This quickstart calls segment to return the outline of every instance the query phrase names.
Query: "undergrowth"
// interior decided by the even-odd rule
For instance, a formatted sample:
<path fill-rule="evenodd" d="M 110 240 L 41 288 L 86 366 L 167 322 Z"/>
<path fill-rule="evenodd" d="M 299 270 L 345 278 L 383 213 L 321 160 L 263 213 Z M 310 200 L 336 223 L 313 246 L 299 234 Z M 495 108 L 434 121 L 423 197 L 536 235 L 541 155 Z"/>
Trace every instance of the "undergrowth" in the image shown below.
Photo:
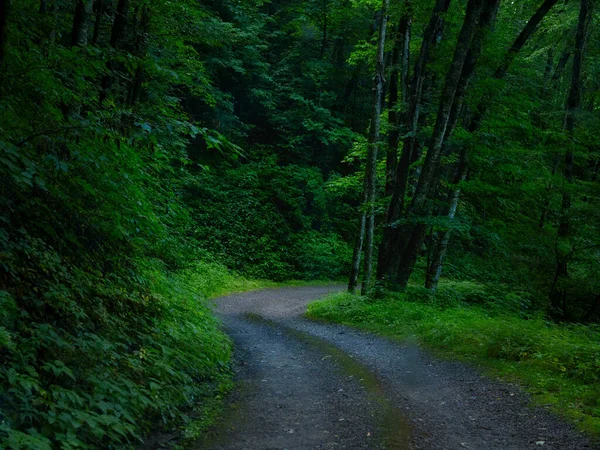
<path fill-rule="evenodd" d="M 225 391 L 231 387 L 230 359 L 232 346 L 205 302 L 207 298 L 227 292 L 254 289 L 263 285 L 232 274 L 223 266 L 213 263 L 201 262 L 183 271 L 170 274 L 158 260 L 139 261 L 136 277 L 140 292 L 115 290 L 114 281 L 97 277 L 93 283 L 73 268 L 63 271 L 62 293 L 53 279 L 48 293 L 63 303 L 64 310 L 79 312 L 81 316 L 68 322 L 53 318 L 47 304 L 39 317 L 29 312 L 27 321 L 20 320 L 14 313 L 19 309 L 12 295 L 6 290 L 0 291 L 0 351 L 2 355 L 2 370 L 0 374 L 0 447 L 13 449 L 96 448 L 134 447 L 149 431 L 188 424 L 190 428 L 185 435 L 194 436 L 193 429 L 212 420 Z M 134 302 L 132 310 L 106 312 L 115 298 Z M 81 308 L 84 301 L 92 303 L 93 308 Z M 189 414 L 201 410 L 191 421 Z M 89 281 L 83 288 L 82 280 Z"/>
<path fill-rule="evenodd" d="M 446 282 L 440 286 L 439 294 L 434 297 L 420 289 L 410 288 L 403 294 L 388 295 L 379 300 L 342 293 L 334 294 L 309 306 L 307 315 L 311 318 L 350 325 L 396 338 L 417 337 L 422 344 L 448 357 L 457 356 L 462 359 L 484 365 L 503 377 L 519 382 L 532 393 L 536 402 L 549 405 L 575 422 L 582 429 L 600 437 L 600 327 L 556 324 L 545 320 L 543 316 L 527 312 L 529 303 L 524 294 L 512 293 L 486 298 L 485 294 L 490 289 L 475 283 Z M 506 303 L 512 304 L 512 308 L 506 308 Z"/>

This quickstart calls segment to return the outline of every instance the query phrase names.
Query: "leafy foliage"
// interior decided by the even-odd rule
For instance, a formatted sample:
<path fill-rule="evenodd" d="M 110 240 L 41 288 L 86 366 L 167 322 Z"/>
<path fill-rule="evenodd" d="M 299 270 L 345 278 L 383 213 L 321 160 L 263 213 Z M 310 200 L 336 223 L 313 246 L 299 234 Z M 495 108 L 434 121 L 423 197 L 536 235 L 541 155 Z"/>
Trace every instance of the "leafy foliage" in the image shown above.
<path fill-rule="evenodd" d="M 228 384 L 230 344 L 205 302 L 208 297 L 268 284 L 249 281 L 229 270 L 233 268 L 250 276 L 275 279 L 340 277 L 349 261 L 348 246 L 335 227 L 346 219 L 322 188 L 355 134 L 333 109 L 335 84 L 326 85 L 326 55 L 302 63 L 296 37 L 280 42 L 277 59 L 263 55 L 267 45 L 283 36 L 264 12 L 265 1 L 235 6 L 187 1 L 30 1 L 12 2 L 6 25 L 2 21 L 0 93 L 0 444 L 4 448 L 133 448 L 157 423 L 166 428 L 186 422 L 186 412 L 205 403 Z M 288 74 L 301 66 L 310 67 L 304 79 L 290 79 Z M 287 103 L 289 118 L 279 113 L 279 105 Z M 365 20 L 353 9 L 350 15 L 361 24 Z"/>

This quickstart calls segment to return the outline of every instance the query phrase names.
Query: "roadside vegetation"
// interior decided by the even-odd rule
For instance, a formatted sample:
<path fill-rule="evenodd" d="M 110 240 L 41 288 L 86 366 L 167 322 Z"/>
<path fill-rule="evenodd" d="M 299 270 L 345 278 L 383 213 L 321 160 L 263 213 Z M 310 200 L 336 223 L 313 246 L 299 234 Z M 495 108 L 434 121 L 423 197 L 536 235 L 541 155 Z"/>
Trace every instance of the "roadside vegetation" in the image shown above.
<path fill-rule="evenodd" d="M 600 327 L 572 324 L 558 324 L 550 320 L 540 311 L 531 310 L 531 301 L 524 293 L 510 292 L 506 286 L 488 285 L 468 281 L 456 282 L 442 279 L 437 293 L 433 295 L 424 288 L 410 286 L 403 294 L 388 294 L 383 298 L 375 299 L 343 293 L 334 294 L 309 306 L 307 315 L 314 319 L 343 324 L 399 339 L 416 337 L 419 343 L 445 358 L 457 358 L 489 369 L 492 374 L 518 383 L 532 394 L 535 403 L 552 406 L 554 411 L 565 416 L 577 424 L 579 428 L 600 437 Z"/>

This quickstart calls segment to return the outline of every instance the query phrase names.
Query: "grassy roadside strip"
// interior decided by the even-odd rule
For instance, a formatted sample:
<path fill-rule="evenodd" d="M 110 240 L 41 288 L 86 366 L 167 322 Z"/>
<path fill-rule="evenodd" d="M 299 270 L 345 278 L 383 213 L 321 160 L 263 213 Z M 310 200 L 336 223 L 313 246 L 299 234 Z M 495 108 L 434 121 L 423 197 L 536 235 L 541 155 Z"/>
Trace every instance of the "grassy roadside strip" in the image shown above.
<path fill-rule="evenodd" d="M 186 406 L 184 416 L 177 429 L 163 431 L 170 436 L 168 446 L 175 449 L 187 448 L 192 444 L 220 418 L 224 405 L 224 400 L 229 392 L 234 388 L 233 375 L 229 365 L 232 355 L 231 339 L 220 329 L 220 323 L 213 316 L 209 300 L 226 295 L 272 287 L 277 284 L 267 280 L 251 280 L 231 271 L 221 264 L 214 262 L 198 261 L 189 268 L 174 274 L 169 282 L 160 279 L 162 275 L 159 271 L 153 283 L 155 292 L 159 291 L 163 296 L 168 297 L 171 304 L 188 304 L 190 313 L 185 317 L 180 317 L 178 323 L 182 327 L 188 325 L 202 329 L 208 333 L 203 346 L 211 346 L 218 340 L 222 348 L 218 364 L 213 367 L 213 379 L 205 386 L 203 394 L 197 397 L 193 403 Z M 201 311 L 203 315 L 191 314 L 191 309 L 195 312 Z M 182 337 L 180 344 L 184 346 L 186 337 Z"/>
<path fill-rule="evenodd" d="M 202 308 L 207 307 L 203 304 L 208 300 L 232 294 L 270 288 L 338 284 L 330 281 L 312 281 L 292 280 L 284 282 L 275 282 L 267 280 L 255 280 L 246 278 L 231 271 L 221 264 L 209 262 L 197 262 L 193 267 L 178 274 L 177 279 L 200 298 L 204 299 Z M 222 415 L 227 395 L 235 386 L 231 371 L 227 371 L 212 387 L 209 393 L 197 402 L 187 421 L 181 427 L 172 447 L 178 449 L 188 448 L 219 420 Z M 229 356 L 231 357 L 231 347 L 228 338 L 224 335 L 222 336 L 227 339 Z"/>
<path fill-rule="evenodd" d="M 415 335 L 420 343 L 444 357 L 461 359 L 487 368 L 492 374 L 519 383 L 532 394 L 536 403 L 552 406 L 553 410 L 574 422 L 581 430 L 586 431 L 596 438 L 600 437 L 600 329 L 573 325 L 559 325 L 548 322 L 539 317 L 523 318 L 516 314 L 501 313 L 499 309 L 483 305 L 456 304 L 451 306 L 411 301 L 408 295 L 395 295 L 376 301 L 339 292 L 309 305 L 307 315 L 314 319 L 344 324 L 399 339 Z"/>

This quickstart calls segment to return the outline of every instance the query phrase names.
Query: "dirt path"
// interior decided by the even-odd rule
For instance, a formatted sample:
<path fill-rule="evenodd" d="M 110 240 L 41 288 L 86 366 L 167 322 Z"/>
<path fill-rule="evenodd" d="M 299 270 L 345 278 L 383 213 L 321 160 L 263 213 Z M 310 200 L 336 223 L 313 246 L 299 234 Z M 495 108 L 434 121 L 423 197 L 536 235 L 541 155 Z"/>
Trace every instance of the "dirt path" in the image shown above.
<path fill-rule="evenodd" d="M 528 408 L 528 397 L 515 386 L 487 379 L 463 364 L 436 360 L 411 343 L 401 344 L 339 326 L 314 323 L 301 318 L 307 303 L 339 288 L 327 287 L 305 287 L 268 290 L 225 297 L 217 301 L 217 310 L 235 343 L 239 388 L 234 395 L 222 423 L 194 448 L 201 449 L 464 449 L 595 449 L 586 438 L 543 408 Z"/>

